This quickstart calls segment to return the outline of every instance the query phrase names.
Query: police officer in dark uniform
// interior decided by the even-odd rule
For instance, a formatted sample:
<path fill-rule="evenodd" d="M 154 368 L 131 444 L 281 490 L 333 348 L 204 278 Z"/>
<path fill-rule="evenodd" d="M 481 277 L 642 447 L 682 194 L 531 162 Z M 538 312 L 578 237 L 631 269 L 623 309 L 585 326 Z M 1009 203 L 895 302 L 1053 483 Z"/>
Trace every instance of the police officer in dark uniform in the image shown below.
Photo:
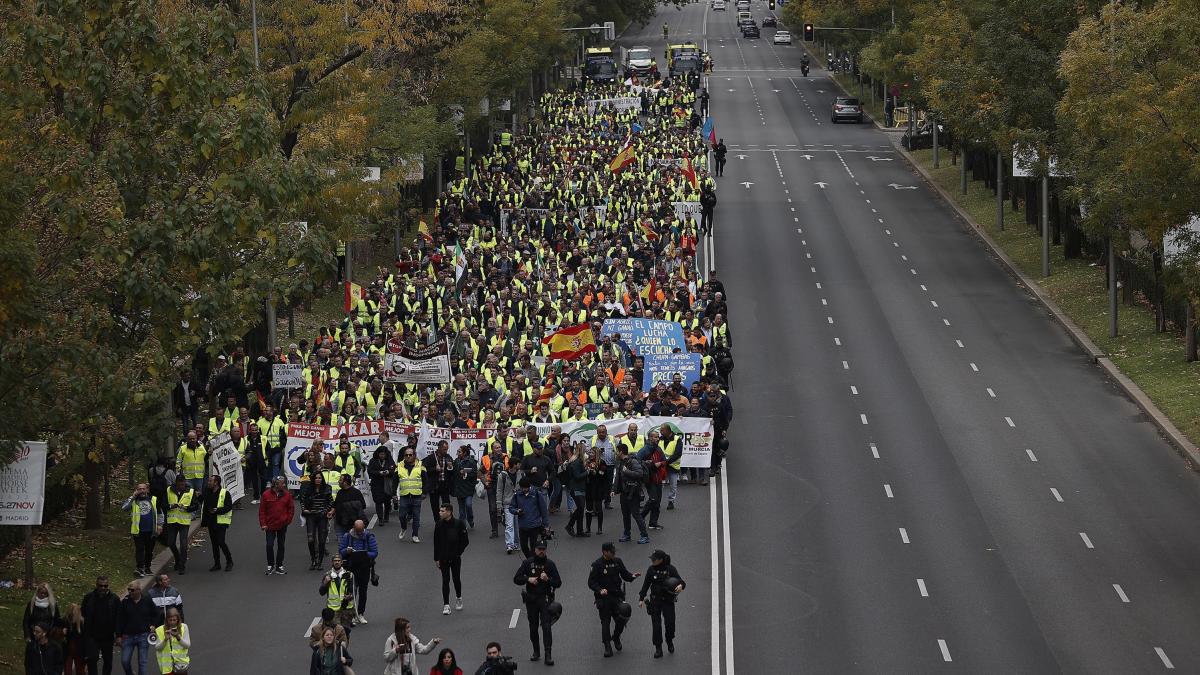
<path fill-rule="evenodd" d="M 625 597 L 624 582 L 631 582 L 642 574 L 629 572 L 620 558 L 616 557 L 616 549 L 613 543 L 607 542 L 602 545 L 602 556 L 592 563 L 587 584 L 594 594 L 602 628 L 602 640 L 604 647 L 604 657 L 613 656 L 613 645 L 619 651 L 623 648 L 620 639 L 629 617 L 623 613 Z M 610 622 L 615 622 L 615 631 L 611 629 Z"/>
<path fill-rule="evenodd" d="M 670 562 L 670 556 L 661 550 L 656 550 L 650 556 L 651 564 L 646 573 L 639 597 L 639 606 L 645 607 L 652 620 L 652 641 L 655 647 L 654 658 L 662 658 L 663 629 L 665 623 L 665 637 L 668 651 L 674 653 L 673 641 L 675 633 L 675 603 L 678 595 L 686 585 L 676 569 Z"/>
<path fill-rule="evenodd" d="M 562 585 L 561 577 L 554 562 L 546 557 L 546 544 L 544 540 L 539 540 L 534 546 L 532 556 L 524 560 L 514 577 L 514 584 L 525 586 L 522 596 L 529 625 L 530 637 L 533 648 L 532 662 L 541 659 L 539 636 L 539 623 L 541 628 L 541 640 L 545 648 L 545 665 L 553 665 L 552 652 L 552 624 L 561 610 L 561 606 L 554 602 L 554 591 Z"/>

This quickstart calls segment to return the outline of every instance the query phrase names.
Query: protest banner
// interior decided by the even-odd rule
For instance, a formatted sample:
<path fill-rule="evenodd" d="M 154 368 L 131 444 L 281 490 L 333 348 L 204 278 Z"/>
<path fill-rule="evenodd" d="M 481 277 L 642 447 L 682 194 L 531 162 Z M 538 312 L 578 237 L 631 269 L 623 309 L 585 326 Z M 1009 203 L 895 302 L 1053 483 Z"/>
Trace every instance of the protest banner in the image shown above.
<path fill-rule="evenodd" d="M 227 490 L 230 499 L 235 501 L 245 496 L 245 489 L 240 455 L 234 445 L 228 432 L 222 432 L 209 439 L 208 444 L 209 449 L 208 458 L 210 474 L 219 476 L 221 480 L 221 487 Z"/>
<path fill-rule="evenodd" d="M 645 161 L 647 167 L 659 166 L 682 167 L 686 161 L 682 158 L 647 158 Z"/>
<path fill-rule="evenodd" d="M 697 353 L 682 352 L 667 354 L 650 354 L 645 357 L 642 387 L 644 391 L 650 391 L 657 382 L 672 383 L 674 375 L 678 373 L 682 376 L 682 384 L 690 389 L 691 385 L 700 379 L 702 372 L 702 356 Z"/>
<path fill-rule="evenodd" d="M 589 116 L 596 114 L 597 111 L 606 110 L 612 110 L 618 112 L 623 112 L 629 110 L 640 110 L 641 106 L 641 101 L 640 97 L 635 96 L 631 97 L 622 97 L 602 99 L 593 99 L 587 101 L 587 110 Z"/>
<path fill-rule="evenodd" d="M 390 383 L 436 384 L 448 384 L 451 379 L 451 371 L 448 344 L 444 339 L 432 345 L 413 348 L 395 341 L 390 342 L 385 357 L 384 381 Z"/>
<path fill-rule="evenodd" d="M 304 461 L 306 453 L 311 449 L 316 441 L 323 441 L 325 452 L 333 452 L 336 448 L 337 431 L 338 427 L 301 423 L 289 423 L 287 430 L 287 442 L 284 449 L 283 465 L 289 489 L 298 489 L 300 485 L 300 478 L 303 474 Z"/>
<path fill-rule="evenodd" d="M 273 388 L 300 389 L 303 385 L 303 364 L 277 363 L 272 365 L 272 384 Z"/>
<path fill-rule="evenodd" d="M 675 322 L 637 318 L 606 319 L 601 330 L 601 337 L 619 335 L 620 341 L 624 342 L 636 355 L 646 356 L 653 354 L 670 354 L 676 351 L 686 351 L 687 347 L 681 324 Z"/>
<path fill-rule="evenodd" d="M 41 525 L 43 517 L 47 443 L 38 441 L 26 441 L 18 446 L 15 457 L 12 462 L 0 469 L 0 525 Z"/>
<path fill-rule="evenodd" d="M 707 430 L 695 431 L 687 431 L 682 434 L 683 454 L 681 461 L 681 466 L 687 468 L 707 468 L 711 467 L 714 434 L 712 428 L 711 419 Z"/>
<path fill-rule="evenodd" d="M 702 220 L 702 209 L 700 201 L 678 201 L 672 202 L 675 212 L 676 218 L 681 221 L 686 221 L 689 215 L 698 223 Z"/>
<path fill-rule="evenodd" d="M 638 434 L 644 436 L 652 430 L 659 430 L 668 425 L 684 445 L 681 466 L 685 468 L 706 468 L 710 466 L 712 449 L 713 423 L 712 418 L 641 416 L 629 418 L 624 417 L 601 420 L 569 421 L 550 424 L 535 424 L 542 438 L 548 436 L 553 426 L 560 426 L 562 431 L 572 442 L 581 441 L 589 443 L 596 434 L 596 428 L 601 424 L 605 425 L 613 442 L 617 442 L 616 437 L 626 432 L 630 424 L 638 424 Z"/>

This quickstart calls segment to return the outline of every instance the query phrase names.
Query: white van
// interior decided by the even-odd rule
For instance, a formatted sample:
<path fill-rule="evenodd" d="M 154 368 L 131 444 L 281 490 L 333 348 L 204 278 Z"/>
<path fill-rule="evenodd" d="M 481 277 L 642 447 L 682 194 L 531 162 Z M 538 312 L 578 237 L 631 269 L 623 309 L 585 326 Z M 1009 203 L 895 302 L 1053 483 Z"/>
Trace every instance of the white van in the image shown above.
<path fill-rule="evenodd" d="M 739 11 L 737 14 L 737 24 L 740 25 L 743 20 L 751 20 L 752 18 L 751 12 L 747 11 Z"/>

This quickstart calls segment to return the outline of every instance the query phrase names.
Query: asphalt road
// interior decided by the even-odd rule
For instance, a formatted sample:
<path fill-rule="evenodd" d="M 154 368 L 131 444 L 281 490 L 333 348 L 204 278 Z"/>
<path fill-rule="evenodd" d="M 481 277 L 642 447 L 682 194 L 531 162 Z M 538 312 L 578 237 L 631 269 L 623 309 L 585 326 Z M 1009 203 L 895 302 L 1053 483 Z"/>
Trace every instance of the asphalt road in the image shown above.
<path fill-rule="evenodd" d="M 798 70 L 802 46 L 771 46 L 772 28 L 759 40 L 741 40 L 730 19 L 709 22 L 708 38 L 717 68 L 710 80 L 718 135 L 731 147 L 717 212 L 717 269 L 729 292 L 737 359 L 730 475 L 736 665 L 758 672 L 1147 672 L 1169 668 L 1200 672 L 1198 586 L 1192 574 L 1200 560 L 1200 538 L 1189 519 L 1200 505 L 1200 484 L 1153 427 L 1079 352 L 1043 309 L 1010 278 L 872 126 L 829 122 L 835 86 L 819 68 L 803 79 Z"/>
<path fill-rule="evenodd" d="M 680 604 L 678 654 L 652 661 L 647 617 L 637 610 L 622 655 L 603 660 L 585 572 L 604 538 L 556 540 L 550 552 L 564 575 L 564 616 L 555 627 L 557 671 L 579 673 L 811 672 L 1149 672 L 1168 668 L 1200 673 L 1200 589 L 1191 574 L 1200 560 L 1200 537 L 1189 518 L 1200 508 L 1200 484 L 1145 419 L 1080 353 L 1040 306 L 1010 278 L 894 151 L 887 135 L 866 125 L 831 125 L 827 115 L 836 88 L 819 69 L 800 77 L 801 45 L 772 47 L 768 28 L 759 41 L 737 38 L 733 11 L 722 14 L 695 3 L 625 33 L 619 42 L 662 50 L 661 22 L 668 21 L 672 39 L 706 37 L 717 68 L 709 81 L 717 133 L 731 147 L 717 212 L 715 264 L 731 298 L 736 362 L 731 456 L 725 476 L 706 487 L 681 486 L 681 509 L 666 513 L 651 546 L 621 545 L 620 554 L 632 569 L 642 569 L 652 548 L 668 550 L 690 585 Z M 263 577 L 263 543 L 252 512 L 240 511 L 229 539 L 239 566 L 233 573 L 207 573 L 207 546 L 196 548 L 188 576 L 176 580 L 183 593 L 197 670 L 233 673 L 304 672 L 310 654 L 301 633 L 322 606 L 300 528 L 290 531 L 288 576 Z M 520 591 L 510 580 L 519 562 L 477 525 L 464 564 L 466 611 L 443 617 L 426 507 L 423 543 L 397 542 L 395 525 L 379 529 L 381 586 L 371 590 L 367 625 L 355 629 L 351 646 L 359 675 L 380 672 L 382 647 L 394 616 L 409 617 L 422 640 L 440 635 L 470 674 L 493 638 L 531 671 L 524 615 L 515 617 Z M 605 532 L 619 535 L 614 509 Z M 766 2 L 754 3 L 755 17 L 766 14 Z"/>

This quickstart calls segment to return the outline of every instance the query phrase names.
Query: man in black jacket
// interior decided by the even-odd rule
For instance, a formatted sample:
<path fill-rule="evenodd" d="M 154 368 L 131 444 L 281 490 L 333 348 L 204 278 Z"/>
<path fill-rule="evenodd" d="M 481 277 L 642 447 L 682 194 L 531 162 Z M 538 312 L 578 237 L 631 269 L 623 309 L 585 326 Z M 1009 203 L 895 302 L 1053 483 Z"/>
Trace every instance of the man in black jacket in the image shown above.
<path fill-rule="evenodd" d="M 619 609 L 625 598 L 624 582 L 631 582 L 642 575 L 629 572 L 620 558 L 616 557 L 616 549 L 613 543 L 607 542 L 602 545 L 602 556 L 592 563 L 587 584 L 594 594 L 602 629 L 602 641 L 604 648 L 604 658 L 613 656 L 612 646 L 619 651 L 623 648 L 620 638 L 628 619 L 620 614 Z M 615 621 L 615 630 L 611 630 L 610 623 Z"/>
<path fill-rule="evenodd" d="M 455 609 L 459 611 L 463 609 L 461 575 L 462 554 L 469 544 L 469 535 L 464 521 L 454 517 L 452 504 L 441 504 L 439 511 L 439 516 L 434 529 L 434 554 L 435 564 L 441 572 L 442 583 L 443 615 L 451 614 L 449 599 L 449 586 L 452 578 L 456 596 Z"/>
<path fill-rule="evenodd" d="M 180 379 L 176 384 L 172 393 L 172 404 L 176 413 L 181 419 L 184 433 L 195 427 L 198 410 L 198 403 L 203 391 L 193 378 L 190 370 L 183 370 L 180 374 Z"/>
<path fill-rule="evenodd" d="M 438 442 L 436 451 L 427 456 L 422 461 L 424 468 L 425 492 L 428 496 L 435 523 L 439 517 L 439 508 L 441 504 L 449 504 L 455 475 L 453 458 L 449 456 L 449 441 L 442 440 Z"/>
<path fill-rule="evenodd" d="M 670 562 L 670 556 L 661 550 L 656 550 L 650 555 L 651 565 L 646 572 L 643 585 L 639 593 L 639 606 L 647 609 L 652 621 L 652 641 L 655 648 L 654 658 L 662 658 L 663 629 L 665 623 L 665 639 L 669 653 L 674 653 L 673 641 L 675 633 L 675 603 L 678 595 L 686 586 L 677 570 Z M 667 584 L 668 580 L 676 581 L 673 587 Z"/>
<path fill-rule="evenodd" d="M 531 483 L 535 488 L 540 489 L 548 496 L 550 492 L 551 478 L 554 473 L 554 460 L 546 453 L 544 442 L 539 442 L 535 438 L 530 440 L 534 452 L 524 456 L 521 460 L 521 468 L 523 475 L 529 478 Z M 535 429 L 531 425 L 530 429 Z"/>
<path fill-rule="evenodd" d="M 122 665 L 126 673 L 133 673 L 132 660 L 135 649 L 138 653 L 138 673 L 148 672 L 147 668 L 149 653 L 148 637 L 157 620 L 159 612 L 154 603 L 144 594 L 140 583 L 133 582 L 127 587 L 128 595 L 120 601 L 116 625 L 117 639 L 122 647 Z"/>
<path fill-rule="evenodd" d="M 644 517 L 640 514 L 644 496 L 646 471 L 642 462 L 635 457 L 628 454 L 628 446 L 620 442 L 616 447 L 617 469 L 614 481 L 613 494 L 619 496 L 622 515 L 623 533 L 618 541 L 627 542 L 631 540 L 631 517 L 636 523 L 640 532 L 639 544 L 646 544 L 650 542 Z"/>
<path fill-rule="evenodd" d="M 706 235 L 711 234 L 713 225 L 713 218 L 717 202 L 717 198 L 714 192 L 706 183 L 701 192 L 700 200 L 702 217 L 700 226 L 701 234 Z"/>
<path fill-rule="evenodd" d="M 524 561 L 514 576 L 514 584 L 525 586 L 522 596 L 525 606 L 533 652 L 530 661 L 537 661 L 541 656 L 539 645 L 539 624 L 541 628 L 541 641 L 545 647 L 545 665 L 553 665 L 552 652 L 552 632 L 551 627 L 554 620 L 550 608 L 554 600 L 555 589 L 561 587 L 562 581 L 556 566 L 546 555 L 546 543 L 540 539 L 533 547 L 533 555 Z"/>
<path fill-rule="evenodd" d="M 117 619 L 120 603 L 118 596 L 110 590 L 110 583 L 107 576 L 99 576 L 96 580 L 95 589 L 84 596 L 81 603 L 81 611 L 84 622 L 83 637 L 84 657 L 89 675 L 98 675 L 97 665 L 99 660 L 103 660 L 103 675 L 112 675 L 113 648 L 116 632 Z"/>
<path fill-rule="evenodd" d="M 365 520 L 366 502 L 364 495 L 354 484 L 353 478 L 346 474 L 340 474 L 338 479 L 339 489 L 333 503 L 335 532 L 335 541 L 340 542 L 343 536 L 352 528 L 357 520 Z"/>

